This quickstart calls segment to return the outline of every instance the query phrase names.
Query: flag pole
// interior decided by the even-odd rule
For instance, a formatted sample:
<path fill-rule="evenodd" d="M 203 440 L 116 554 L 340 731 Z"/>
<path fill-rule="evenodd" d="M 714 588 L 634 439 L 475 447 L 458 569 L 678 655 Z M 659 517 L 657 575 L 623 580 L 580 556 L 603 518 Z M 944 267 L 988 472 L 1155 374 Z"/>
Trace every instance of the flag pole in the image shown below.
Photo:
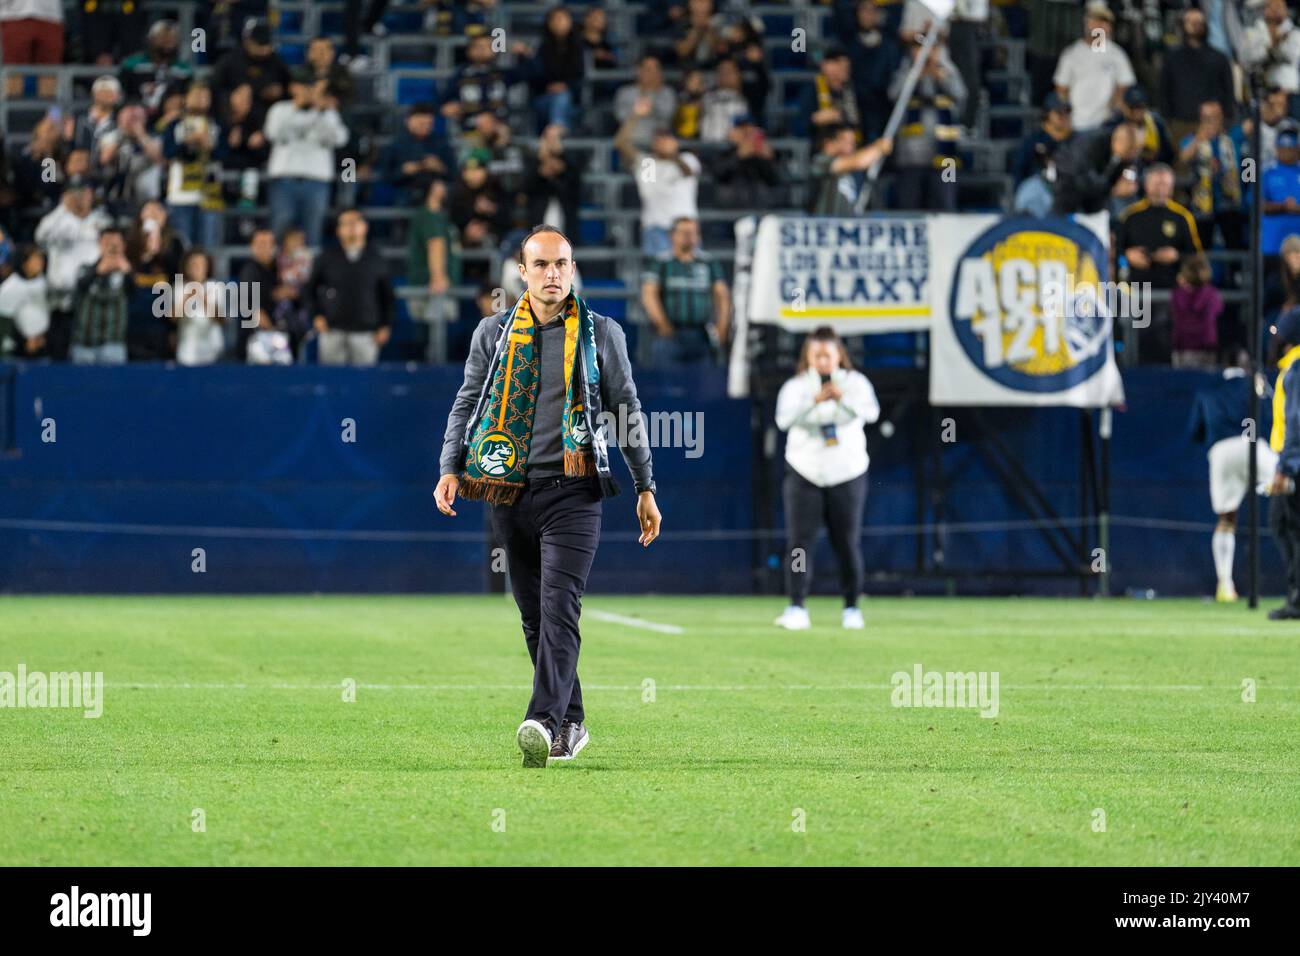
<path fill-rule="evenodd" d="M 905 79 L 901 92 L 895 103 L 890 117 L 883 134 L 883 138 L 893 138 L 901 122 L 903 114 L 910 102 L 913 93 L 927 62 L 930 52 L 936 44 L 946 20 L 945 16 L 932 21 L 918 53 Z M 855 212 L 859 214 L 863 213 L 869 204 L 875 183 L 879 176 L 884 162 L 884 157 L 879 157 L 869 169 L 862 189 L 856 201 Z"/>

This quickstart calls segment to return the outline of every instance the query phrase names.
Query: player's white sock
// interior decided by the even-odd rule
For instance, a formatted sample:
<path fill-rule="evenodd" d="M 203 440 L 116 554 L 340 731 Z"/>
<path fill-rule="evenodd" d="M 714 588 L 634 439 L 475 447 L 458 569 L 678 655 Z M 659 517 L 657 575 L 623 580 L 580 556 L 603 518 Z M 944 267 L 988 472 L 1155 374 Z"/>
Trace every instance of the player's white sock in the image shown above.
<path fill-rule="evenodd" d="M 1212 549 L 1218 582 L 1222 584 L 1232 584 L 1232 577 L 1235 547 L 1235 532 L 1231 531 L 1216 529 L 1212 537 Z"/>

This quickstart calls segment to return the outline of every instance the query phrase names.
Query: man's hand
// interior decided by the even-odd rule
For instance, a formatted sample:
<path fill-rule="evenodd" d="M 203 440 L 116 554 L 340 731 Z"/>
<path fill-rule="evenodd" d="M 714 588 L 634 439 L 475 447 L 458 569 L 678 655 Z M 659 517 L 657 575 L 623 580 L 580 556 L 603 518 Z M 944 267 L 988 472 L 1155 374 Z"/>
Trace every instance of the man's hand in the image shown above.
<path fill-rule="evenodd" d="M 374 332 L 373 336 L 375 341 L 381 348 L 388 343 L 391 333 L 391 327 L 381 327 Z"/>
<path fill-rule="evenodd" d="M 322 333 L 328 330 L 328 323 L 323 315 L 317 315 L 314 319 L 313 325 L 318 333 Z"/>
<path fill-rule="evenodd" d="M 1155 261 L 1161 264 L 1172 264 L 1177 262 L 1179 258 L 1179 253 L 1177 249 L 1171 246 L 1164 246 L 1157 249 L 1152 257 Z"/>
<path fill-rule="evenodd" d="M 1283 472 L 1279 470 L 1274 475 L 1270 485 L 1269 492 L 1270 496 L 1282 496 L 1286 494 L 1287 476 Z"/>
<path fill-rule="evenodd" d="M 459 483 L 458 477 L 454 474 L 449 473 L 442 476 L 434 492 L 435 501 L 439 511 L 446 515 L 455 517 L 457 513 L 452 507 L 456 497 Z M 656 510 L 656 528 L 658 520 Z"/>
<path fill-rule="evenodd" d="M 641 530 L 639 541 L 643 547 L 647 547 L 659 536 L 661 523 L 661 515 L 656 503 L 653 492 L 647 491 L 639 494 L 636 509 L 638 520 Z"/>

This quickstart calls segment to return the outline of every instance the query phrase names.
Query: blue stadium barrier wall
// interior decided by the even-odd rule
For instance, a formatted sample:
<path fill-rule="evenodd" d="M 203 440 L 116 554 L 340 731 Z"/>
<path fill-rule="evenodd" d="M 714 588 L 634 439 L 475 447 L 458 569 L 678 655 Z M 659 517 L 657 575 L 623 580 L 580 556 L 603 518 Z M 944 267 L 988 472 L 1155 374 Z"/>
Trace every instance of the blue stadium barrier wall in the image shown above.
<path fill-rule="evenodd" d="M 464 501 L 455 520 L 439 516 L 432 502 L 442 430 L 461 369 L 393 366 L 374 369 L 130 366 L 123 368 L 0 365 L 0 592 L 71 592 L 484 591 L 491 585 L 484 505 Z M 637 380 L 645 409 L 704 413 L 704 455 L 690 459 L 680 447 L 654 452 L 666 536 L 647 551 L 637 546 L 631 482 L 617 453 L 614 468 L 625 493 L 605 503 L 603 541 L 590 591 L 750 593 L 753 589 L 751 405 L 726 398 L 720 370 L 665 373 L 642 369 Z M 1152 587 L 1162 593 L 1210 593 L 1214 582 L 1209 543 L 1210 512 L 1204 452 L 1185 435 L 1191 396 L 1208 375 L 1140 368 L 1125 375 L 1128 409 L 1116 413 L 1112 454 L 1112 510 L 1121 518 L 1193 523 L 1193 530 L 1154 528 L 1118 522 L 1112 536 L 1113 591 Z M 986 414 L 1063 516 L 1079 514 L 1080 415 L 1068 409 L 987 409 Z M 944 447 L 948 522 L 1022 522 L 1026 516 L 988 466 L 962 409 L 945 409 L 956 421 L 958 442 Z M 872 429 L 867 528 L 912 524 L 916 517 L 913 464 L 923 448 L 921 412 L 911 413 L 888 441 Z M 976 573 L 994 567 L 1051 567 L 1057 562 L 1037 531 L 1016 529 L 949 536 L 944 552 L 948 568 Z M 867 535 L 867 568 L 908 572 L 916 563 L 914 534 Z M 1077 581 L 1024 579 L 974 583 L 968 590 L 1078 594 Z M 818 591 L 834 593 L 834 571 L 824 540 L 817 553 Z M 1265 588 L 1279 594 L 1282 583 L 1273 543 L 1265 537 Z M 1244 586 L 1245 543 L 1238 546 L 1238 584 Z M 204 550 L 206 571 L 192 571 L 196 548 Z M 344 419 L 355 423 L 355 442 L 343 441 Z M 769 561 L 780 563 L 780 542 L 767 543 Z M 676 531 L 692 531 L 690 540 L 672 540 Z"/>

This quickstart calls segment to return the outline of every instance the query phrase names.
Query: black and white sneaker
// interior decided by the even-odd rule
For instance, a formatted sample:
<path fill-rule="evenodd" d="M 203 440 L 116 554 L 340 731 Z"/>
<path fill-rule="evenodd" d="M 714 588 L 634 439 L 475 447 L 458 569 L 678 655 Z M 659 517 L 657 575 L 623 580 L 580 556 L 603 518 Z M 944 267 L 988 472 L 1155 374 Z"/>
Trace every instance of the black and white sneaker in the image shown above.
<path fill-rule="evenodd" d="M 536 720 L 526 719 L 519 727 L 517 733 L 517 742 L 523 757 L 523 767 L 528 768 L 545 767 L 552 747 L 552 735 L 544 724 Z"/>
<path fill-rule="evenodd" d="M 549 755 L 551 760 L 571 760 L 586 746 L 589 740 L 588 732 L 582 723 L 564 721 L 552 744 Z"/>

